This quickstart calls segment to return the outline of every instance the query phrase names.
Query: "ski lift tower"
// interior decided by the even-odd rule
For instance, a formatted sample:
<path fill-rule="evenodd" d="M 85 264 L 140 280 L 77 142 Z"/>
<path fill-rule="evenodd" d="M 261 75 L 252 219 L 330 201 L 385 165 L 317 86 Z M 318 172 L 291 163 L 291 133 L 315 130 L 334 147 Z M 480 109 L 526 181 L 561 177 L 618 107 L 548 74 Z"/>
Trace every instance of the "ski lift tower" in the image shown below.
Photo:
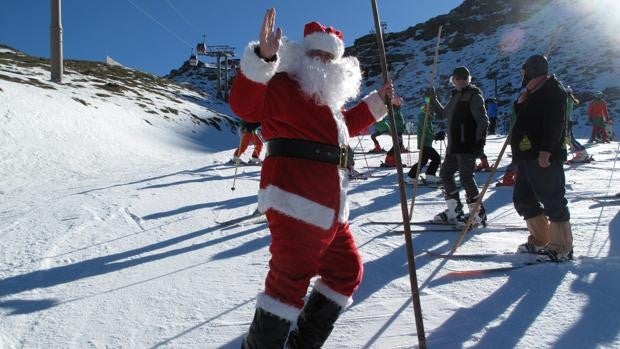
<path fill-rule="evenodd" d="M 228 74 L 229 68 L 229 64 L 228 57 L 234 56 L 234 47 L 226 45 L 206 45 L 204 34 L 203 37 L 203 42 L 198 44 L 196 47 L 197 54 L 216 58 L 217 80 L 217 97 L 227 101 L 228 99 L 228 89 L 229 91 L 228 82 L 229 78 Z M 221 58 L 224 57 L 225 74 L 224 83 L 224 87 L 222 90 L 221 65 Z"/>

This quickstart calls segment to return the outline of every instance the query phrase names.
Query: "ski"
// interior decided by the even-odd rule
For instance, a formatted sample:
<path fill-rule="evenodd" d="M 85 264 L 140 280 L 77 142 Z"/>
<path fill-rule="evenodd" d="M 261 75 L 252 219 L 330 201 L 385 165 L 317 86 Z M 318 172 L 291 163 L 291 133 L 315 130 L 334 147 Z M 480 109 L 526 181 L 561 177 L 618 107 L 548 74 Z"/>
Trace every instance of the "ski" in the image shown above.
<path fill-rule="evenodd" d="M 240 217 L 231 219 L 230 220 L 220 221 L 216 220 L 215 223 L 222 227 L 231 226 L 251 219 L 261 217 L 263 214 L 257 211 L 254 212 L 245 216 Z"/>
<path fill-rule="evenodd" d="M 504 273 L 523 268 L 529 266 L 551 263 L 551 262 L 532 261 L 530 262 L 526 262 L 509 266 L 488 268 L 475 269 L 461 270 L 455 270 L 447 272 L 444 276 L 461 277 L 480 277 L 491 274 Z"/>
<path fill-rule="evenodd" d="M 445 229 L 446 231 L 451 230 L 461 230 L 461 228 L 453 224 L 435 222 L 433 221 L 414 221 L 409 223 L 410 225 L 419 226 L 430 226 L 429 229 L 434 230 L 437 228 Z M 515 231 L 524 230 L 528 229 L 524 226 L 509 225 L 499 224 L 488 224 L 485 226 L 477 226 L 472 229 L 504 229 L 510 231 Z M 401 225 L 404 223 L 401 221 L 379 221 L 368 219 L 368 222 L 363 225 Z"/>
<path fill-rule="evenodd" d="M 229 161 L 223 164 L 223 165 L 234 166 L 257 166 L 259 167 L 263 164 L 261 163 L 254 163 L 243 161 L 239 161 L 238 163 L 232 160 Z"/>
<path fill-rule="evenodd" d="M 455 254 L 443 253 L 431 250 L 423 250 L 426 254 L 430 256 L 435 258 L 454 259 L 487 259 L 500 256 L 513 256 L 518 254 L 509 252 L 503 253 L 484 253 L 462 254 Z"/>

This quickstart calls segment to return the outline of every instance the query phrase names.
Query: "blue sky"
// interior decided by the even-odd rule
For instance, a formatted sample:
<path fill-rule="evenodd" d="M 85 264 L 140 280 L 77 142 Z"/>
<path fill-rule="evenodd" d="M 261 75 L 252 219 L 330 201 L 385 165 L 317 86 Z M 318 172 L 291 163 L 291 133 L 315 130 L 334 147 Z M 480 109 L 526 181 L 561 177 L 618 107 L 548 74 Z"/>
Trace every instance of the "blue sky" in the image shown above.
<path fill-rule="evenodd" d="M 275 7 L 277 11 L 276 24 L 282 28 L 285 35 L 294 40 L 301 39 L 304 23 L 314 20 L 336 27 L 344 32 L 346 46 L 351 45 L 355 39 L 368 33 L 374 27 L 370 1 L 356 0 L 316 0 L 312 2 L 289 0 L 210 1 L 200 0 L 63 0 L 62 5 L 64 59 L 96 60 L 101 61 L 108 55 L 127 66 L 159 75 L 167 74 L 170 70 L 178 67 L 189 57 L 191 49 L 206 35 L 208 45 L 227 45 L 235 47 L 237 56 L 248 41 L 256 39 L 265 10 L 270 7 Z M 49 57 L 50 0 L 27 1 L 4 1 L 0 13 L 0 42 L 35 56 Z M 460 4 L 463 0 L 378 0 L 381 20 L 387 22 L 389 31 L 400 31 L 438 15 L 446 13 Z"/>

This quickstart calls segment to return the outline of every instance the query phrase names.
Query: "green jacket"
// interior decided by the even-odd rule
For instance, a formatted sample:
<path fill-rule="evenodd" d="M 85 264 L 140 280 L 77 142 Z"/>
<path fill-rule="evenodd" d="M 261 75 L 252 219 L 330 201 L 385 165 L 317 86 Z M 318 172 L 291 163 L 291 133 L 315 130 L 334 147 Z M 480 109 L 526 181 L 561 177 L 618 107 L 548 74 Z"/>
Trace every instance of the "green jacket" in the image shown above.
<path fill-rule="evenodd" d="M 418 149 L 421 149 L 422 138 L 424 125 L 425 116 L 426 114 L 424 110 L 421 110 L 418 117 L 417 130 L 417 143 Z M 435 135 L 432 126 L 431 118 L 429 114 L 429 119 L 427 120 L 426 135 L 425 133 L 424 146 L 427 147 L 431 147 L 434 140 Z"/>
<path fill-rule="evenodd" d="M 394 115 L 396 124 L 397 132 L 398 134 L 402 134 L 405 128 L 405 124 L 403 116 L 400 108 L 394 106 Z M 389 119 L 387 116 L 379 122 L 375 124 L 375 133 L 388 133 L 390 129 L 389 124 Z"/>

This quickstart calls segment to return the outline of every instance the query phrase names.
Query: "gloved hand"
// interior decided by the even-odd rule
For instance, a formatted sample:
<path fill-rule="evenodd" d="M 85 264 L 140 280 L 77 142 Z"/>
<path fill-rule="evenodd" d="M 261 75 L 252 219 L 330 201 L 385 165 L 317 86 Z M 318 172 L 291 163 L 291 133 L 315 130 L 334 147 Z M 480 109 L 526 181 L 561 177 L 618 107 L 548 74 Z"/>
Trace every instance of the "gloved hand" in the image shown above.
<path fill-rule="evenodd" d="M 446 133 L 444 131 L 440 131 L 435 134 L 434 139 L 436 141 L 440 141 L 445 140 L 446 136 Z"/>

